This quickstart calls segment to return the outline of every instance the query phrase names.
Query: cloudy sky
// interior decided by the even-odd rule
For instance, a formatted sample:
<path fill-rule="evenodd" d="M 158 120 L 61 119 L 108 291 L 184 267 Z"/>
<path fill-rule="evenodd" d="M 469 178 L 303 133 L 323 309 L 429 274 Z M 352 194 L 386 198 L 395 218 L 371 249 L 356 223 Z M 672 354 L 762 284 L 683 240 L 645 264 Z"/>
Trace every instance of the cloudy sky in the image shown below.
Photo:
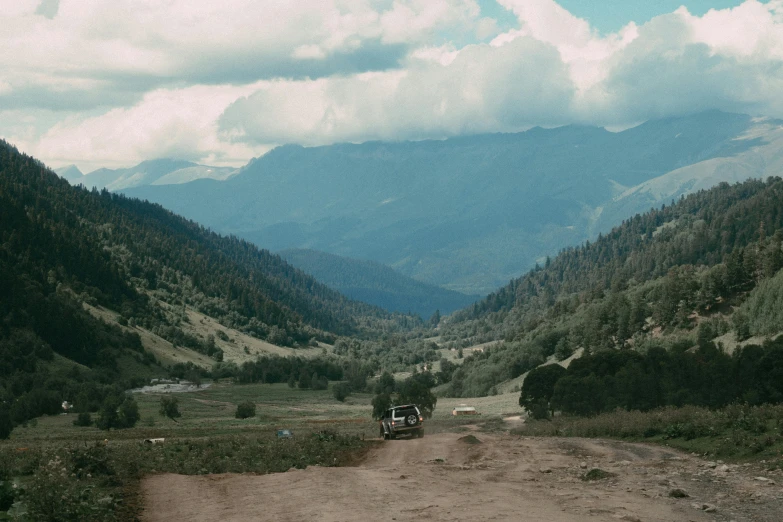
<path fill-rule="evenodd" d="M 239 166 L 281 143 L 316 145 L 347 141 L 422 139 L 580 123 L 622 128 L 647 120 L 714 108 L 783 118 L 783 0 L 673 0 L 307 0 L 8 0 L 0 11 L 0 136 L 55 168 L 74 163 L 86 172 L 99 167 L 129 166 L 146 159 L 173 157 L 210 164 Z"/>

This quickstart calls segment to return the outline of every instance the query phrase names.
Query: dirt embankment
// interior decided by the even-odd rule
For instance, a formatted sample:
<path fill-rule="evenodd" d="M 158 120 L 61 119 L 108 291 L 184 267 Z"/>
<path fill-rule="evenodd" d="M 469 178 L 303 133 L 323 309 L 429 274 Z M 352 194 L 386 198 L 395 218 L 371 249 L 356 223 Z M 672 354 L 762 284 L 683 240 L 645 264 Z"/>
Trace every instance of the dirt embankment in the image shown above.
<path fill-rule="evenodd" d="M 514 520 L 561 522 L 584 521 L 695 521 L 778 522 L 783 520 L 783 490 L 778 477 L 767 475 L 766 479 L 750 468 L 710 463 L 660 447 L 601 440 L 532 438 L 474 433 L 478 440 L 465 439 L 459 434 L 437 434 L 420 439 L 388 441 L 371 451 L 359 466 L 347 468 L 312 468 L 262 476 L 250 475 L 185 476 L 166 474 L 148 477 L 141 484 L 145 501 L 143 522 L 172 521 L 316 521 L 419 520 L 445 521 Z M 610 473 L 608 477 L 588 482 L 581 478 L 594 467 Z M 688 497 L 674 498 L 669 495 L 678 488 Z"/>

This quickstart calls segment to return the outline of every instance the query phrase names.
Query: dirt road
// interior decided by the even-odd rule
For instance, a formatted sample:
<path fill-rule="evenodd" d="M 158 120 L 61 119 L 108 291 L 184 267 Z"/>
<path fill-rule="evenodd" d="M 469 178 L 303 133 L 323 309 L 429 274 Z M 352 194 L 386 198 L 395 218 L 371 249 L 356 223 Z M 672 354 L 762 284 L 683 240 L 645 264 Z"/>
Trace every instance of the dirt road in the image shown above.
<path fill-rule="evenodd" d="M 189 476 L 166 474 L 147 477 L 142 484 L 145 505 L 143 522 L 204 521 L 353 521 L 396 520 L 467 521 L 504 520 L 547 522 L 598 521 L 696 521 L 777 522 L 783 520 L 783 490 L 780 477 L 746 467 L 710 463 L 657 446 L 585 439 L 522 438 L 514 436 L 474 433 L 480 442 L 471 444 L 460 434 L 436 434 L 421 439 L 386 441 L 373 450 L 360 466 L 348 468 L 311 468 L 270 475 L 229 475 Z M 601 480 L 585 481 L 580 478 L 593 467 L 613 474 Z M 673 499 L 669 493 L 679 488 L 689 496 Z"/>

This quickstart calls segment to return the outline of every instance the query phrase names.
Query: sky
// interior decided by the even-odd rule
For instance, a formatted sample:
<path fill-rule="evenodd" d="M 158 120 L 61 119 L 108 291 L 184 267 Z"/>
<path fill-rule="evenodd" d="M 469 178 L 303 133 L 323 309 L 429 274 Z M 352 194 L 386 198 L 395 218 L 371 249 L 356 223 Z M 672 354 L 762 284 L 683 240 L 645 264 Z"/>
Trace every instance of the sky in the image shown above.
<path fill-rule="evenodd" d="M 342 142 L 433 139 L 476 133 L 521 131 L 536 125 L 548 127 L 573 123 L 623 128 L 649 120 L 714 109 L 783 118 L 783 0 L 600 0 L 220 0 L 4 0 L 0 15 L 0 137 L 55 168 L 75 163 L 82 171 L 130 166 L 148 159 L 170 157 L 214 165 L 240 166 L 276 146 L 291 143 L 313 146 Z"/>

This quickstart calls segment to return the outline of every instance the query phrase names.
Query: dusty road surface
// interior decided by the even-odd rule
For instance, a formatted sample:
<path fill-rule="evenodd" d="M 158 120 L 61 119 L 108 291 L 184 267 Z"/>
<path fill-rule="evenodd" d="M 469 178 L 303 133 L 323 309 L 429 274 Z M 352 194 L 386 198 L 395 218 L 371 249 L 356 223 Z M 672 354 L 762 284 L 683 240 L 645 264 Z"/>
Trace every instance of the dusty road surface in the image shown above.
<path fill-rule="evenodd" d="M 378 445 L 357 468 L 311 468 L 270 475 L 230 475 L 185 476 L 169 474 L 150 476 L 143 481 L 144 509 L 143 522 L 206 521 L 365 521 L 384 520 L 573 522 L 578 521 L 700 521 L 783 522 L 783 492 L 781 476 L 765 474 L 757 468 L 710 463 L 657 446 L 585 439 L 521 438 L 517 436 L 474 433 L 479 442 L 465 440 L 465 434 L 433 434 L 421 439 L 386 441 Z M 592 481 L 581 480 L 584 474 L 595 467 L 612 474 L 608 478 Z M 674 489 L 681 489 L 688 497 L 671 498 Z"/>

